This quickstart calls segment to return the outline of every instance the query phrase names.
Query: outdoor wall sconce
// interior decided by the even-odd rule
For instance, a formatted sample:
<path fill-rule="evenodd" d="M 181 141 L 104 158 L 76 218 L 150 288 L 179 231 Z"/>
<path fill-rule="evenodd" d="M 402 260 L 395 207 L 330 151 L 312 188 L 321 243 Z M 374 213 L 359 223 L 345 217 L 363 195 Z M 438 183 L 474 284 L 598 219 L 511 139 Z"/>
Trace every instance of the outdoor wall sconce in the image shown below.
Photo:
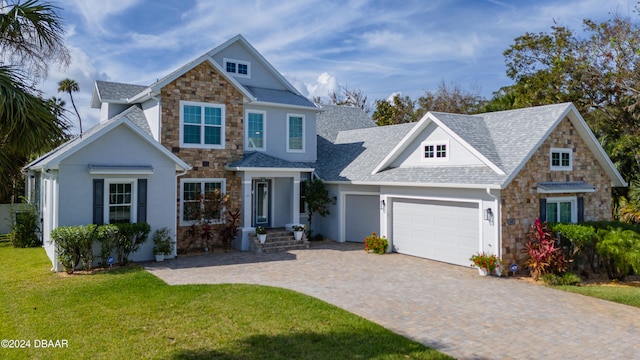
<path fill-rule="evenodd" d="M 384 210 L 386 208 L 386 204 L 385 200 L 381 200 L 380 205 L 380 210 Z"/>
<path fill-rule="evenodd" d="M 494 216 L 491 208 L 487 208 L 485 211 L 485 217 L 484 219 L 488 221 L 493 221 Z"/>

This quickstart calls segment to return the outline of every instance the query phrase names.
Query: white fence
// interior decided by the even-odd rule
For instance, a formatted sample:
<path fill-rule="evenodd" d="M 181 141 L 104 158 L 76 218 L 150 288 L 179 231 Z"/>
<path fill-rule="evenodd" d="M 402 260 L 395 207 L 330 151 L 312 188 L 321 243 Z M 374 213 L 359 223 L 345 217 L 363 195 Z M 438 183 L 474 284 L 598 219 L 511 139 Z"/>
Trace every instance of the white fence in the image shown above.
<path fill-rule="evenodd" d="M 26 209 L 26 204 L 18 204 L 0 204 L 0 234 L 5 234 L 10 232 L 11 228 L 11 209 L 18 210 L 18 211 Z"/>

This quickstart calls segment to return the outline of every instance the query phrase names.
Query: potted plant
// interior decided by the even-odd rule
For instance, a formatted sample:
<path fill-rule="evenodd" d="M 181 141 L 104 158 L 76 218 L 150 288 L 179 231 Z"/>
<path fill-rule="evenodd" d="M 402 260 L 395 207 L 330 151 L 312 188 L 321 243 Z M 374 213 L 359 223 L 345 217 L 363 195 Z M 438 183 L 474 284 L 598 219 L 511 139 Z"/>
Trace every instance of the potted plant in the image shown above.
<path fill-rule="evenodd" d="M 256 228 L 256 232 L 258 239 L 262 245 L 263 244 L 264 244 L 266 240 L 266 229 L 262 226 L 257 226 Z"/>
<path fill-rule="evenodd" d="M 154 248 L 153 250 L 155 257 L 156 261 L 160 262 L 164 260 L 165 255 L 170 255 L 173 250 L 173 245 L 171 239 L 170 231 L 166 226 L 155 231 L 153 235 Z"/>
<path fill-rule="evenodd" d="M 495 254 L 487 254 L 483 252 L 481 253 L 477 253 L 470 257 L 470 261 L 472 262 L 471 266 L 477 268 L 480 275 L 485 276 L 495 272 L 499 277 L 501 274 L 500 261 Z"/>
<path fill-rule="evenodd" d="M 295 240 L 301 240 L 305 230 L 305 225 L 301 224 L 297 225 L 293 225 L 292 228 L 294 235 Z"/>

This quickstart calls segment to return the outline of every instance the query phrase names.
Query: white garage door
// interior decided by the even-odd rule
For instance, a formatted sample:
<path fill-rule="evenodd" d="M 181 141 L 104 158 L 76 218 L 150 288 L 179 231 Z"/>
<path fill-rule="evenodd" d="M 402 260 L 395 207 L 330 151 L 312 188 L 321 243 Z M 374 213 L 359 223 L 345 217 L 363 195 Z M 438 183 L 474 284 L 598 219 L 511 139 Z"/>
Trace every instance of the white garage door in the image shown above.
<path fill-rule="evenodd" d="M 345 199 L 346 200 L 345 227 L 345 240 L 352 242 L 364 242 L 364 238 L 374 232 L 379 234 L 380 224 L 379 195 L 347 195 Z"/>
<path fill-rule="evenodd" d="M 412 200 L 401 199 L 393 201 L 392 226 L 392 238 L 394 250 L 401 253 L 469 267 L 469 257 L 478 251 L 480 242 L 479 235 L 479 213 L 478 204 L 472 203 Z"/>

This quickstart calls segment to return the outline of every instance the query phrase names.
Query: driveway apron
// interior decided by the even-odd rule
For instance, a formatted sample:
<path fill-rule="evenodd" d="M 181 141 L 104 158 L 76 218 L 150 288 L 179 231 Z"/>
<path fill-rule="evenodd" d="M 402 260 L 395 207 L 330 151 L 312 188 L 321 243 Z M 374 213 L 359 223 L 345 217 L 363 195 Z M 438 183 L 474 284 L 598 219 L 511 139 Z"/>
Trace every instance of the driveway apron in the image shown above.
<path fill-rule="evenodd" d="M 237 283 L 260 284 L 290 289 L 316 297 L 368 319 L 402 335 L 459 359 L 640 359 L 640 309 L 531 284 L 511 278 L 480 277 L 476 270 L 398 254 L 377 255 L 364 253 L 362 244 L 321 242 L 312 244 L 310 249 L 266 254 L 236 252 L 225 254 L 208 254 L 184 257 L 160 263 L 148 263 L 144 268 L 170 285 Z"/>

